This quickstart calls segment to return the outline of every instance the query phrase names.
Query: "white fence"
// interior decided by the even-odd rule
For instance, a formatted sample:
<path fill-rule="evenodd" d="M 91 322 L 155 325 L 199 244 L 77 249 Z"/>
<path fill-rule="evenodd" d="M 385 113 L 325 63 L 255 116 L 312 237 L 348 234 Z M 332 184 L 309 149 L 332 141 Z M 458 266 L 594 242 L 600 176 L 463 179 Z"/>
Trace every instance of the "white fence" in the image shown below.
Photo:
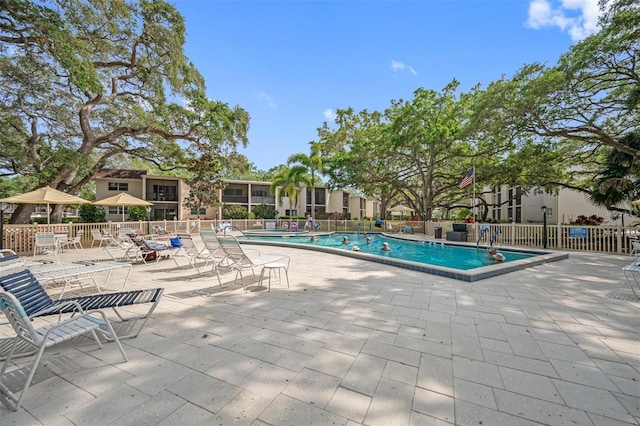
<path fill-rule="evenodd" d="M 152 228 L 160 226 L 170 233 L 186 233 L 195 234 L 201 231 L 215 229 L 219 223 L 230 222 L 233 228 L 241 231 L 255 229 L 282 228 L 283 222 L 290 222 L 285 219 L 270 219 L 222 220 L 218 221 L 193 219 L 184 221 L 159 221 L 121 222 L 38 225 L 23 225 L 3 224 L 2 246 L 23 254 L 33 252 L 34 234 L 43 232 L 68 233 L 69 236 L 75 236 L 78 230 L 84 230 L 83 245 L 91 245 L 91 229 L 108 229 L 117 234 L 121 227 L 133 229 L 143 234 L 151 233 Z M 631 227 L 607 226 L 548 225 L 546 229 L 546 248 L 554 249 L 623 254 L 631 253 L 630 239 L 636 238 L 637 229 Z M 479 224 L 467 224 L 468 234 L 467 242 L 489 245 L 493 239 L 493 244 L 499 246 L 514 246 L 538 248 L 544 248 L 545 242 L 543 224 Z M 413 233 L 434 236 L 439 233 L 445 240 L 447 231 L 452 231 L 452 222 L 427 222 L 387 221 L 379 226 L 372 220 L 321 220 L 317 222 L 320 231 Z M 304 220 L 298 220 L 299 228 L 304 227 Z"/>

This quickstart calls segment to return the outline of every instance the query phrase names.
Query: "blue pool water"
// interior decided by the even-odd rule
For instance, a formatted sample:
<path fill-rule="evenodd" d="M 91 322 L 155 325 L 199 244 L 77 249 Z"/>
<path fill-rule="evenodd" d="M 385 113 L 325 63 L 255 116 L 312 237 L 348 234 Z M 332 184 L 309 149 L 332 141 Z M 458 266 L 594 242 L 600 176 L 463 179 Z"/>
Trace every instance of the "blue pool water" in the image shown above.
<path fill-rule="evenodd" d="M 378 234 L 369 234 L 371 241 L 368 245 L 364 234 L 335 233 L 333 234 L 316 236 L 317 241 L 311 242 L 310 234 L 289 236 L 285 234 L 271 237 L 259 236 L 250 236 L 249 239 L 253 241 L 269 241 L 274 242 L 278 240 L 283 243 L 330 248 L 338 250 L 351 251 L 354 246 L 358 246 L 359 253 L 370 254 L 391 259 L 397 259 L 456 269 L 465 271 L 490 265 L 487 255 L 487 249 L 466 246 L 450 245 L 439 242 L 431 242 L 413 241 L 394 238 Z M 539 253 L 512 251 L 500 249 L 501 253 L 505 255 L 505 264 L 519 260 L 532 258 L 539 255 Z M 387 242 L 392 251 L 388 252 L 380 251 L 384 242 Z M 348 245 L 341 244 L 345 235 L 349 241 Z"/>

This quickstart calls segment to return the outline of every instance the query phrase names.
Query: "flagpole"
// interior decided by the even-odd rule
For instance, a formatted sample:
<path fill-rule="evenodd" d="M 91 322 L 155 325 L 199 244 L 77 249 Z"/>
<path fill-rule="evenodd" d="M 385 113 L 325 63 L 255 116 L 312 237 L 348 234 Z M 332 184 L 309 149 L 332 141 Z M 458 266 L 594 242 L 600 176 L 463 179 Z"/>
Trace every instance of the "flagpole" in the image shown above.
<path fill-rule="evenodd" d="M 476 195 L 476 174 L 475 165 L 474 163 L 472 167 L 473 175 L 473 188 L 472 209 L 472 216 L 474 220 L 473 222 L 474 238 L 474 239 L 477 237 L 478 233 L 478 222 L 476 216 L 476 199 L 475 201 Z"/>
<path fill-rule="evenodd" d="M 472 216 L 474 219 L 474 223 L 476 220 L 476 199 L 475 201 L 476 195 L 476 182 L 475 163 L 472 167 L 473 173 L 473 188 L 472 209 Z"/>

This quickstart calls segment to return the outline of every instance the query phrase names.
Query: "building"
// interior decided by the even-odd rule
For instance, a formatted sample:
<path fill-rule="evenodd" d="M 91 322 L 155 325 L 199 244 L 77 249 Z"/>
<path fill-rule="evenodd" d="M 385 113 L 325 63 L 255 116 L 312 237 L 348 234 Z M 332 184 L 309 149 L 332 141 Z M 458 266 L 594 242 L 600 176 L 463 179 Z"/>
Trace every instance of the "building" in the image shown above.
<path fill-rule="evenodd" d="M 144 170 L 126 170 L 102 169 L 96 175 L 96 200 L 101 200 L 125 191 L 132 196 L 154 203 L 149 212 L 151 220 L 183 220 L 189 218 L 222 219 L 224 206 L 240 206 L 251 212 L 258 206 L 265 205 L 274 208 L 279 216 L 303 216 L 307 213 L 312 213 L 312 188 L 303 187 L 299 188 L 295 201 L 291 201 L 278 190 L 275 196 L 270 193 L 271 182 L 232 180 L 225 181 L 224 189 L 219 190 L 218 197 L 223 205 L 191 210 L 182 205 L 189 194 L 189 186 L 183 179 L 176 177 L 150 176 Z M 318 185 L 314 190 L 314 216 L 320 217 L 337 213 L 342 217 L 356 218 L 371 217 L 379 217 L 380 203 L 340 190 L 333 191 Z M 110 206 L 106 212 L 106 220 L 119 221 L 128 211 L 128 207 Z"/>
<path fill-rule="evenodd" d="M 488 217 L 495 220 L 517 223 L 538 223 L 543 221 L 543 205 L 546 212 L 546 219 L 548 224 L 567 224 L 575 220 L 581 215 L 588 216 L 595 215 L 604 218 L 605 222 L 610 219 L 611 213 L 605 208 L 591 203 L 586 194 L 563 187 L 556 194 L 546 193 L 538 193 L 533 190 L 523 194 L 519 188 L 502 186 L 493 190 L 488 199 L 489 202 L 494 204 L 489 213 Z"/>
<path fill-rule="evenodd" d="M 101 169 L 94 178 L 96 185 L 96 200 L 100 200 L 125 192 L 133 196 L 154 203 L 149 212 L 150 220 L 165 220 L 181 219 L 189 216 L 189 212 L 182 204 L 183 199 L 189 194 L 188 186 L 181 178 L 173 177 L 147 175 L 147 171 L 134 170 Z M 127 215 L 129 207 L 117 206 L 108 206 L 106 210 L 106 220 L 120 221 L 123 213 Z"/>

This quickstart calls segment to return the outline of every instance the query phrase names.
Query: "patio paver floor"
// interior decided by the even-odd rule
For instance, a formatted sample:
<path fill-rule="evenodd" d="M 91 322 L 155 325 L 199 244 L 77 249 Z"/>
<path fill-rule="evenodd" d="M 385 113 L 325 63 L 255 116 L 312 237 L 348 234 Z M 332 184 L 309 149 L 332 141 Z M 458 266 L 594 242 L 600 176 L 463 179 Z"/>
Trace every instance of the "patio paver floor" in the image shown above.
<path fill-rule="evenodd" d="M 47 352 L 21 410 L 13 413 L 0 405 L 0 425 L 90 424 L 105 425 L 154 424 L 383 425 L 423 425 L 640 424 L 640 305 L 623 281 L 622 267 L 631 262 L 631 257 L 572 253 L 571 258 L 471 283 L 354 259 L 304 250 L 259 247 L 262 252 L 291 254 L 290 288 L 273 282 L 271 292 L 256 287 L 257 278 L 249 278 L 251 291 L 245 293 L 240 284 L 233 284 L 233 274 L 223 274 L 224 287 L 220 290 L 216 277 L 186 268 L 176 269 L 173 260 L 134 266 L 127 289 L 165 287 L 165 296 L 139 338 L 122 341 L 130 361 L 122 364 L 118 350 L 109 342 L 102 351 L 89 343 Z M 102 248 L 69 250 L 58 257 L 68 260 L 108 258 Z M 117 273 L 113 275 L 114 291 L 119 285 Z M 32 358 L 17 359 L 20 366 Z M 0 334 L 10 335 L 4 325 Z"/>

